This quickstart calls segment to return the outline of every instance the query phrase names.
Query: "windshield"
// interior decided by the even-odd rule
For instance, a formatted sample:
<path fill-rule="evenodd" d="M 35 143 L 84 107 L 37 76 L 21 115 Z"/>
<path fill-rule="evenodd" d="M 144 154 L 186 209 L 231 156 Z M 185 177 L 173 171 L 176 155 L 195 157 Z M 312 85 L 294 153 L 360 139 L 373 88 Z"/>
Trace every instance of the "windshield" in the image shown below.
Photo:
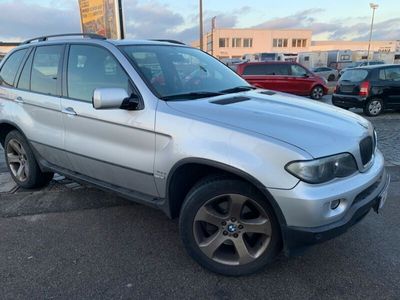
<path fill-rule="evenodd" d="M 139 71 L 149 87 L 161 98 L 166 99 L 179 99 L 180 94 L 184 99 L 189 93 L 192 97 L 189 99 L 200 98 L 209 95 L 216 95 L 235 88 L 239 87 L 244 90 L 251 87 L 248 83 L 229 68 L 214 58 L 197 49 L 177 46 L 149 45 L 130 45 L 121 47 L 121 49 L 130 59 L 137 71 Z"/>

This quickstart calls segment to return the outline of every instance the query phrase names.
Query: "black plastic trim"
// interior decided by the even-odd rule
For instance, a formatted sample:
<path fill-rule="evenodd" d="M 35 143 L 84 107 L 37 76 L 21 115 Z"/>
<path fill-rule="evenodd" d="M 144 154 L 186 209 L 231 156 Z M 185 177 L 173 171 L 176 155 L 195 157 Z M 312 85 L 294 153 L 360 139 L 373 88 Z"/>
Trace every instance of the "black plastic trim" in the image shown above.
<path fill-rule="evenodd" d="M 184 165 L 189 164 L 196 164 L 208 166 L 212 167 L 231 173 L 248 181 L 254 185 L 266 198 L 269 202 L 273 209 L 279 223 L 281 227 L 286 225 L 286 221 L 284 216 L 278 204 L 272 195 L 264 185 L 255 178 L 247 173 L 241 170 L 226 164 L 218 162 L 211 160 L 200 158 L 186 158 L 177 162 L 171 169 L 168 175 L 167 180 L 166 199 L 167 199 L 166 203 L 170 208 L 169 197 L 171 180 L 176 170 Z M 169 216 L 171 216 L 171 212 L 169 210 Z"/>

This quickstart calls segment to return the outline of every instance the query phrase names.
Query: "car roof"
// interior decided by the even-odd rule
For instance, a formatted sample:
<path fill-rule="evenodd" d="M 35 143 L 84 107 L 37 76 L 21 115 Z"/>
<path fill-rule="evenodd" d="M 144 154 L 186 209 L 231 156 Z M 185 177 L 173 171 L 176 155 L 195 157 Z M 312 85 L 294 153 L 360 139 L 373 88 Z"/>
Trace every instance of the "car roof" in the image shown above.
<path fill-rule="evenodd" d="M 18 48 L 22 48 L 25 46 L 42 45 L 60 43 L 78 43 L 80 42 L 100 44 L 104 43 L 108 43 L 112 44 L 116 46 L 123 45 L 165 45 L 184 46 L 189 47 L 183 43 L 179 41 L 167 39 L 156 39 L 142 40 L 128 39 L 118 40 L 108 39 L 102 36 L 96 34 L 76 33 L 66 34 L 53 35 L 38 37 L 27 40 L 21 43 Z"/>
<path fill-rule="evenodd" d="M 240 64 L 243 65 L 252 65 L 269 64 L 283 64 L 281 65 L 288 64 L 298 64 L 297 62 L 281 61 L 263 61 L 259 62 L 244 62 Z"/>
<path fill-rule="evenodd" d="M 392 64 L 379 64 L 377 65 L 370 65 L 354 68 L 352 69 L 363 69 L 367 70 L 383 68 L 390 67 L 400 67 L 400 65 Z"/>

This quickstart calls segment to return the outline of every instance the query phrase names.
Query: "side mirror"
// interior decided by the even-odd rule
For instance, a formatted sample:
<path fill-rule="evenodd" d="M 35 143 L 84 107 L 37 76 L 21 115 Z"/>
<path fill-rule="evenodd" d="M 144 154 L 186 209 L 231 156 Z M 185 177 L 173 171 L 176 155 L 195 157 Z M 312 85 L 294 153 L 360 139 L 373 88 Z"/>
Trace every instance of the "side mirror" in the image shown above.
<path fill-rule="evenodd" d="M 303 76 L 305 78 L 307 78 L 311 76 L 307 73 L 304 73 Z"/>
<path fill-rule="evenodd" d="M 135 110 L 140 106 L 140 102 L 138 97 L 134 95 L 129 96 L 125 89 L 119 88 L 99 88 L 94 90 L 92 104 L 95 109 L 117 109 L 122 108 L 120 109 Z"/>

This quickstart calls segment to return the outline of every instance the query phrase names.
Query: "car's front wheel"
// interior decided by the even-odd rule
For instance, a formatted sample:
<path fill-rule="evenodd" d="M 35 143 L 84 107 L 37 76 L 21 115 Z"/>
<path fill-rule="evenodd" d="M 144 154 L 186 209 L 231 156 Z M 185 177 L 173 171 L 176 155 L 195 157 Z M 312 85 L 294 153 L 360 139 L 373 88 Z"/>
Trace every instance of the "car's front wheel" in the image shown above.
<path fill-rule="evenodd" d="M 318 85 L 319 86 L 316 86 L 312 89 L 311 94 L 312 95 L 310 95 L 312 99 L 316 100 L 320 100 L 323 96 L 324 95 L 324 91 L 322 86 Z"/>
<path fill-rule="evenodd" d="M 49 172 L 42 172 L 28 143 L 22 134 L 18 130 L 13 130 L 6 135 L 5 142 L 5 160 L 12 177 L 18 185 L 24 188 L 36 188 L 41 187 L 49 183 L 54 174 Z"/>
<path fill-rule="evenodd" d="M 328 77 L 328 81 L 334 81 L 335 79 L 335 75 L 334 74 L 330 74 Z"/>
<path fill-rule="evenodd" d="M 383 102 L 381 99 L 375 98 L 374 99 L 368 100 L 364 108 L 364 113 L 369 116 L 378 116 L 383 110 Z"/>
<path fill-rule="evenodd" d="M 186 197 L 180 216 L 180 231 L 183 242 L 190 256 L 205 268 L 217 273 L 234 276 L 249 274 L 259 270 L 272 261 L 280 249 L 280 243 L 281 239 L 279 227 L 271 207 L 262 194 L 251 185 L 243 181 L 224 177 L 212 177 L 202 181 L 193 188 Z"/>

